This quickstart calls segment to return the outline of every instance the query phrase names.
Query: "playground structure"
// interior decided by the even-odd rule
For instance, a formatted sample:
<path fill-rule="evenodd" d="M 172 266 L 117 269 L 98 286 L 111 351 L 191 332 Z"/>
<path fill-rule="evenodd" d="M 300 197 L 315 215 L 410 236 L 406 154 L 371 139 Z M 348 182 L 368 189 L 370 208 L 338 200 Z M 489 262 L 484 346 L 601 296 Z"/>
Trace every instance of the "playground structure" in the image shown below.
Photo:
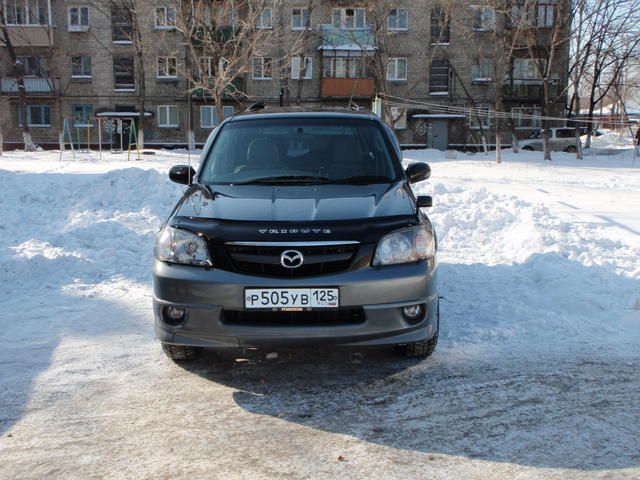
<path fill-rule="evenodd" d="M 132 144 L 136 152 L 138 161 L 140 158 L 140 152 L 136 120 L 132 113 L 137 116 L 137 112 L 104 112 L 89 118 L 75 118 L 71 121 L 65 117 L 63 124 L 60 155 L 60 161 L 68 144 L 75 161 L 75 152 L 91 153 L 91 145 L 97 143 L 100 161 L 102 160 L 103 148 L 103 143 L 108 142 L 110 153 L 121 153 L 127 150 L 127 160 L 131 159 Z"/>

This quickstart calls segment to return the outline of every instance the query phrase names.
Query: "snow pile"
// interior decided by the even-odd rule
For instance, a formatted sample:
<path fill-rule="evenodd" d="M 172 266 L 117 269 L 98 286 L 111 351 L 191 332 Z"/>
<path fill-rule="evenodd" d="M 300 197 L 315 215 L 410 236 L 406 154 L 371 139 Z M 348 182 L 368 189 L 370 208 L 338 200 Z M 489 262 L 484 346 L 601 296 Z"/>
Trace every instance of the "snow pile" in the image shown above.
<path fill-rule="evenodd" d="M 610 188 L 622 195 L 639 183 L 638 176 L 622 170 L 605 175 L 600 171 L 563 164 L 548 168 L 523 166 L 524 158 L 497 168 L 482 155 L 461 156 L 460 160 L 447 160 L 440 151 L 407 152 L 415 159 L 428 160 L 434 168 L 433 179 L 415 186 L 416 192 L 434 196 L 434 206 L 428 213 L 437 229 L 439 242 L 444 348 L 451 343 L 490 345 L 497 342 L 510 345 L 564 343 L 569 337 L 578 342 L 598 342 L 601 335 L 625 336 L 630 342 L 639 340 L 640 244 L 628 243 L 623 236 L 613 237 L 611 224 L 557 215 L 557 204 L 539 202 L 526 188 L 528 184 L 567 189 L 567 182 L 573 182 L 571 188 Z M 178 154 L 159 155 L 150 162 L 56 162 L 42 154 L 44 159 L 23 161 L 20 156 L 4 156 L 0 166 L 12 169 L 0 172 L 0 209 L 5 213 L 0 231 L 0 272 L 2 285 L 0 300 L 10 308 L 29 308 L 33 302 L 43 302 L 55 309 L 63 309 L 78 296 L 113 300 L 113 295 L 150 295 L 150 270 L 155 232 L 185 188 L 171 183 L 166 174 L 170 164 L 187 162 Z"/>

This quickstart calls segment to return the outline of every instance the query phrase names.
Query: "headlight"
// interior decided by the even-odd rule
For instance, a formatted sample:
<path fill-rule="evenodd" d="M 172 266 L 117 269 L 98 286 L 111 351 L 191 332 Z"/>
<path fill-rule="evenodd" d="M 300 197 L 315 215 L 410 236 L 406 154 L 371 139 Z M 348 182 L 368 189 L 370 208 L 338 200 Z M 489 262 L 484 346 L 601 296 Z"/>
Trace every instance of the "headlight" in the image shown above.
<path fill-rule="evenodd" d="M 420 224 L 419 226 L 411 227 L 400 230 L 387 235 L 380 240 L 377 247 L 373 262 L 373 266 L 408 263 L 431 258 L 435 256 L 435 240 L 432 232 L 428 230 Z"/>
<path fill-rule="evenodd" d="M 205 239 L 193 233 L 167 226 L 159 231 L 156 238 L 155 251 L 155 257 L 159 260 L 173 263 L 206 266 L 213 266 L 207 250 Z"/>

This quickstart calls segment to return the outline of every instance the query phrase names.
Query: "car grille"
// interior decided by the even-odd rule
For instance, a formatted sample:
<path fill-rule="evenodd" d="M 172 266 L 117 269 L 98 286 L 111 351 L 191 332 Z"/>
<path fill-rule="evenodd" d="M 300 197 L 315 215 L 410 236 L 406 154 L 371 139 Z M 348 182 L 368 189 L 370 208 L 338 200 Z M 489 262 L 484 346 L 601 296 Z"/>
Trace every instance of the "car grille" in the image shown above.
<path fill-rule="evenodd" d="M 349 268 L 358 250 L 358 244 L 343 244 L 341 245 L 312 245 L 299 247 L 251 245 L 227 245 L 227 250 L 235 270 L 242 273 L 267 276 L 282 277 L 300 277 L 336 273 Z M 280 264 L 281 255 L 284 251 L 293 249 L 303 254 L 305 260 L 299 268 L 286 268 Z"/>
<path fill-rule="evenodd" d="M 365 316 L 363 308 L 352 308 L 350 309 L 320 310 L 295 312 L 253 311 L 245 311 L 225 310 L 222 314 L 222 322 L 231 325 L 258 326 L 333 326 L 358 324 L 365 321 Z"/>

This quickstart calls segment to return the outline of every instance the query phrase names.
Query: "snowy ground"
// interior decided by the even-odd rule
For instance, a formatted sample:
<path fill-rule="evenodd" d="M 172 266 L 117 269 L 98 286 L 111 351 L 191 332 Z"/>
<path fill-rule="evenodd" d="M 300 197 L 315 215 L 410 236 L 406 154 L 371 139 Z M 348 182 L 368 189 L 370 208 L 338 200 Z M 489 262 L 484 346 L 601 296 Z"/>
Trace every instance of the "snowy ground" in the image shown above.
<path fill-rule="evenodd" d="M 0 387 L 0 478 L 466 478 L 640 478 L 640 160 L 609 136 L 581 163 L 571 155 L 556 154 L 552 163 L 542 161 L 539 153 L 505 154 L 503 165 L 495 165 L 491 156 L 458 154 L 455 160 L 433 151 L 405 152 L 407 158 L 431 162 L 433 179 L 417 186 L 418 192 L 433 193 L 435 206 L 430 212 L 439 234 L 443 326 L 435 357 L 423 362 L 402 360 L 385 351 L 282 351 L 274 361 L 256 354 L 245 360 L 207 358 L 186 370 L 164 359 L 152 331 L 150 268 L 154 232 L 182 191 L 165 177 L 169 165 L 187 161 L 184 153 L 163 152 L 134 163 L 121 156 L 59 162 L 55 154 L 9 152 L 0 157 Z"/>

